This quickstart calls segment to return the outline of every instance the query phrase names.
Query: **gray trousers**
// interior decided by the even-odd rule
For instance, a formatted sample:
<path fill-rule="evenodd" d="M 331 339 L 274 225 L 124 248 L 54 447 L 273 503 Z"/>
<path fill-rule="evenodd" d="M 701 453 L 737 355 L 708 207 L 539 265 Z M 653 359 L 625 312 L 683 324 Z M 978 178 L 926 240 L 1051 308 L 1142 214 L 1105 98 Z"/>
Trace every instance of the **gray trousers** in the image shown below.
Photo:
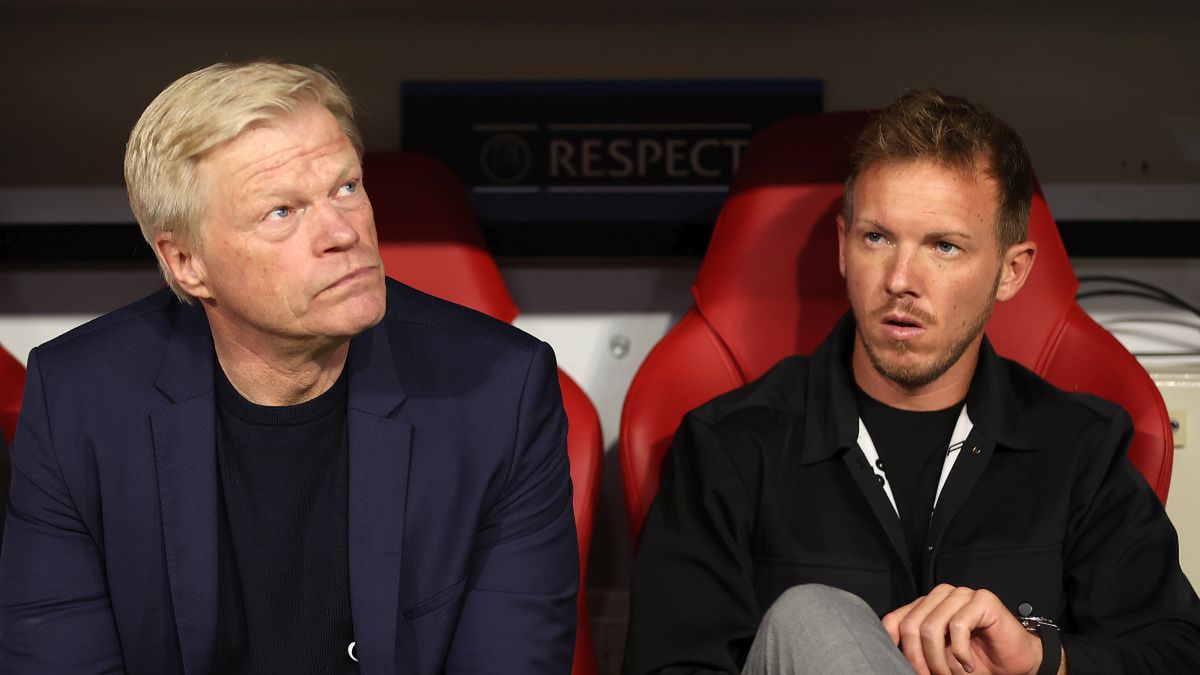
<path fill-rule="evenodd" d="M 888 675 L 912 675 L 914 671 L 898 648 L 893 644 L 875 613 L 862 599 L 848 592 L 819 584 L 809 584 L 790 588 L 766 611 L 742 671 L 742 675 L 783 675 L 853 673 L 880 673 Z"/>

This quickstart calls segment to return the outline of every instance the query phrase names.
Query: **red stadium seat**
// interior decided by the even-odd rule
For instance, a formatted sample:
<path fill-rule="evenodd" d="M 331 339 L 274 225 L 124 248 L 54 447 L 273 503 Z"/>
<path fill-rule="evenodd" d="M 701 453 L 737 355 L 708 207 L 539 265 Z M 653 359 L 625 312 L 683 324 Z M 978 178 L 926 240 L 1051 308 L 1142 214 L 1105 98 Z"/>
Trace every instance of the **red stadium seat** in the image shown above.
<path fill-rule="evenodd" d="M 519 313 L 486 246 L 463 187 L 449 166 L 431 157 L 406 153 L 370 154 L 365 158 L 366 178 L 364 182 L 373 205 L 383 261 L 388 275 L 427 293 L 479 310 L 503 321 L 511 322 Z M 574 675 L 595 675 L 596 663 L 586 607 L 586 569 L 597 497 L 600 484 L 603 447 L 598 415 L 593 405 L 581 388 L 559 369 L 559 379 L 569 426 L 567 439 L 580 558 L 579 626 L 573 671 Z"/>
<path fill-rule="evenodd" d="M 13 441 L 22 400 L 26 373 L 24 366 L 0 345 L 0 435 L 3 439 L 0 443 L 0 536 L 3 532 L 3 524 L 6 517 L 6 506 L 10 482 L 10 462 L 7 449 Z"/>
<path fill-rule="evenodd" d="M 11 445 L 15 433 L 17 420 L 22 401 L 25 378 L 25 367 L 0 345 L 0 430 L 3 434 L 7 445 Z M 7 490 L 7 471 L 4 471 L 4 489 Z M 2 460 L 7 467 L 7 456 Z"/>
<path fill-rule="evenodd" d="M 685 412 L 716 396 L 757 378 L 786 355 L 811 353 L 849 307 L 838 265 L 835 217 L 841 210 L 842 182 L 849 172 L 849 147 L 868 119 L 868 113 L 856 112 L 799 117 L 779 122 L 756 136 L 744 155 L 693 288 L 694 306 L 650 353 L 633 380 L 623 407 L 619 450 L 629 529 L 635 543 L 659 483 L 660 463 Z M 1164 503 L 1170 481 L 1173 446 L 1167 411 L 1158 390 L 1135 358 L 1081 310 L 1074 298 L 1078 285 L 1055 224 L 1039 189 L 1032 208 L 1029 237 L 1039 245 L 1036 263 L 1026 285 L 1014 300 L 998 304 L 986 330 L 999 354 L 1018 361 L 1063 389 L 1090 392 L 1121 404 L 1134 420 L 1135 432 L 1129 456 Z"/>

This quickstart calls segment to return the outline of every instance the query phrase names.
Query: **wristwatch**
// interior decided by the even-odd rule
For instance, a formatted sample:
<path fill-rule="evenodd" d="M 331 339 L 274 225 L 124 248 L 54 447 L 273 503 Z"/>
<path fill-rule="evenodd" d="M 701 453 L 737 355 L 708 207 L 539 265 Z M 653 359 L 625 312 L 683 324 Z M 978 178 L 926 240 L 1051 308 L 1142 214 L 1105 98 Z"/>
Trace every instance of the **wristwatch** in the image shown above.
<path fill-rule="evenodd" d="M 1048 618 L 1032 615 L 1032 606 L 1028 603 L 1022 603 L 1018 609 L 1020 613 L 1018 620 L 1027 631 L 1039 637 L 1041 641 L 1043 650 L 1042 661 L 1036 675 L 1055 675 L 1059 669 L 1061 657 L 1061 636 L 1058 626 Z"/>

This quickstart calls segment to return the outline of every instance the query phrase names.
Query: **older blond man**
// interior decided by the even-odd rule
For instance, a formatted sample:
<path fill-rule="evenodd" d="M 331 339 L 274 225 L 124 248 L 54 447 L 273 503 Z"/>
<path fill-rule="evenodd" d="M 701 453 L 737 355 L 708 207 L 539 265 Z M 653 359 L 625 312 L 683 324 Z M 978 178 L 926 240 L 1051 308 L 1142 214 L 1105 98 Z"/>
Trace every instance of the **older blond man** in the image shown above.
<path fill-rule="evenodd" d="M 0 669 L 4 672 L 253 673 L 566 673 L 572 658 L 578 568 L 565 441 L 566 427 L 551 349 L 512 327 L 385 279 L 360 160 L 361 144 L 346 94 L 322 72 L 290 65 L 259 62 L 207 67 L 173 83 L 151 103 L 130 135 L 125 173 L 134 212 L 170 287 L 36 348 L 31 355 L 25 407 L 12 451 L 14 474 L 0 570 Z"/>

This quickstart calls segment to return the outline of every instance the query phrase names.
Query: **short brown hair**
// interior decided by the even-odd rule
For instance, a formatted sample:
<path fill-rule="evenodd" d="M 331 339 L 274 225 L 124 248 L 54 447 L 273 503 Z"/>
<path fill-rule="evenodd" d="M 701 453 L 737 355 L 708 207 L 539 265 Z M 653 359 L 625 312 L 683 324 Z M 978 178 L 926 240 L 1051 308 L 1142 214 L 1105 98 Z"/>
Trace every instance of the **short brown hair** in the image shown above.
<path fill-rule="evenodd" d="M 1033 173 L 1029 154 L 1019 135 L 1010 127 L 984 108 L 963 98 L 947 95 L 935 89 L 910 91 L 875 116 L 855 142 L 851 157 L 851 171 L 845 183 L 843 214 L 847 222 L 852 221 L 854 188 L 858 176 L 869 167 L 883 162 L 928 159 L 962 171 L 984 171 L 998 182 L 998 208 L 995 226 L 1001 251 L 1026 240 L 1033 187 Z"/>
<path fill-rule="evenodd" d="M 154 239 L 159 232 L 169 232 L 198 250 L 201 240 L 199 229 L 207 204 L 206 187 L 199 184 L 195 165 L 207 152 L 232 139 L 257 122 L 280 118 L 307 104 L 320 104 L 333 115 L 361 158 L 363 147 L 354 119 L 351 101 L 330 73 L 323 70 L 265 60 L 242 63 L 218 63 L 185 75 L 171 84 L 150 103 L 132 130 L 126 149 L 124 172 L 131 208 L 148 243 L 159 258 Z M 178 286 L 161 256 L 158 261 L 167 282 L 184 303 L 193 299 Z"/>

